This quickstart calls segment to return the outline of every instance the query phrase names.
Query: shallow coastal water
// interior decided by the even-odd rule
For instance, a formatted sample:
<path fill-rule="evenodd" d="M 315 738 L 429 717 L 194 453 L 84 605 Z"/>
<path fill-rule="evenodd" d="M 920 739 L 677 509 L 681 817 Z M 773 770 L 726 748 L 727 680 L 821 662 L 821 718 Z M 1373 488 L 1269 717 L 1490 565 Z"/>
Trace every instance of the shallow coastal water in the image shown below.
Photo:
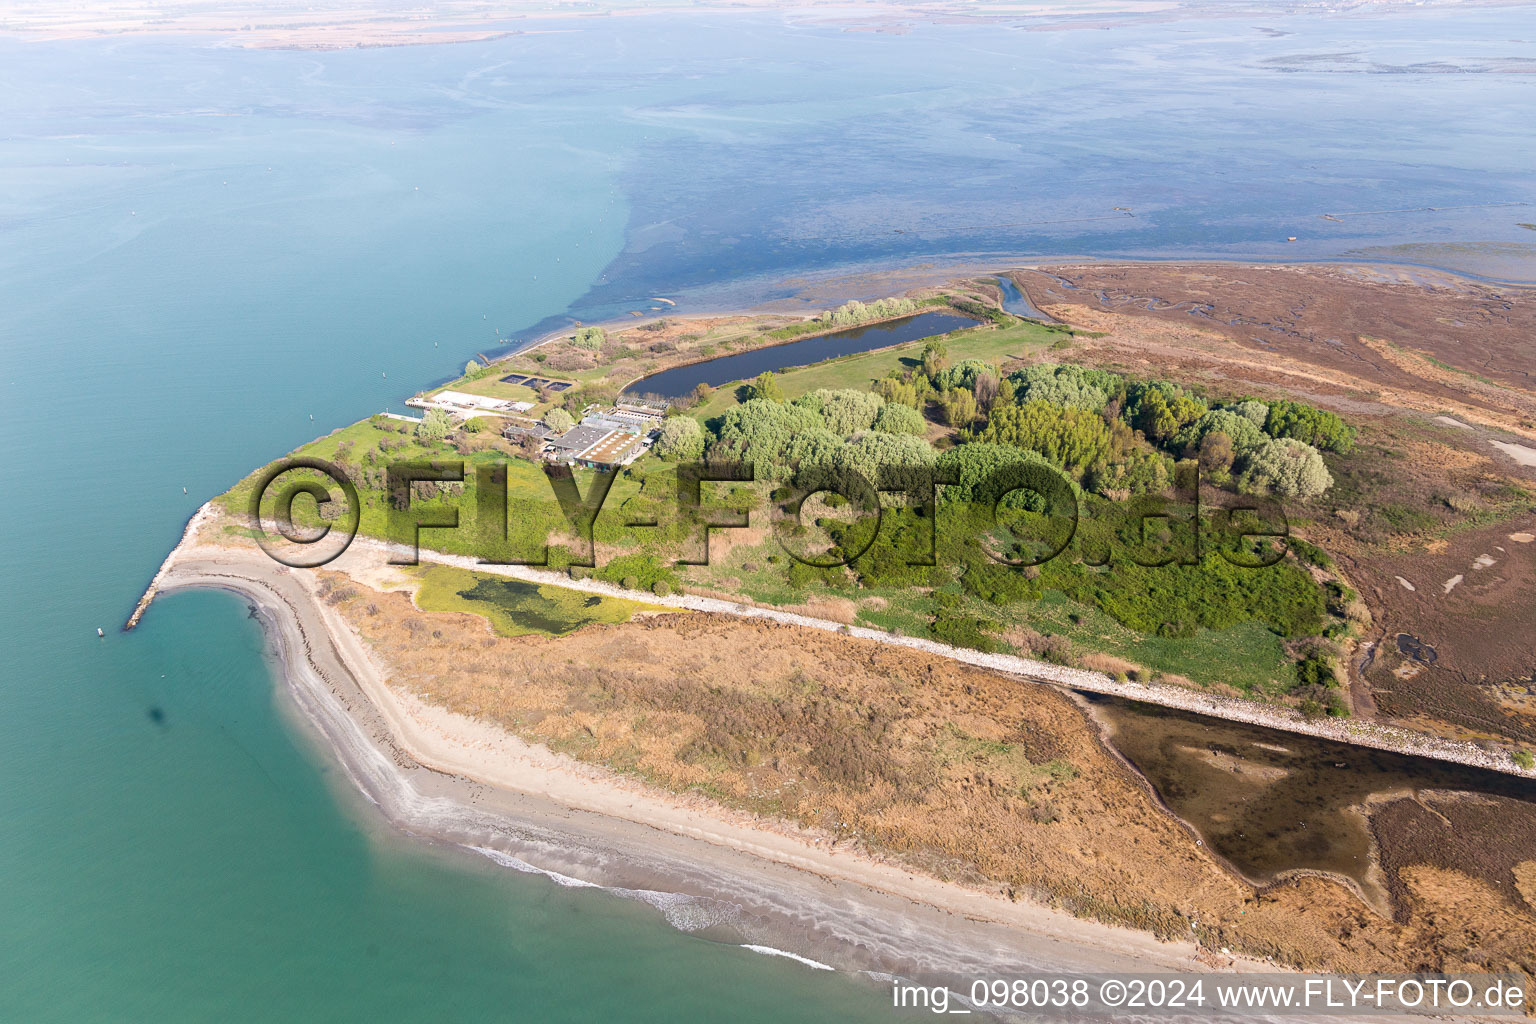
<path fill-rule="evenodd" d="M 1059 322 L 1047 314 L 1035 307 L 1029 299 L 1012 279 L 1006 276 L 1000 276 L 995 279 L 1002 294 L 1002 309 L 1015 315 L 1050 323 Z"/>
<path fill-rule="evenodd" d="M 819 274 L 865 273 L 838 301 L 889 293 L 879 268 L 1056 257 L 1330 258 L 1365 251 L 1498 263 L 1498 276 L 1531 277 L 1529 211 L 1489 205 L 1529 195 L 1531 138 L 1529 74 L 1416 74 L 1418 64 L 1502 59 L 1536 31 L 1530 7 L 1342 17 L 1285 14 L 1047 33 L 1022 25 L 913 25 L 908 33 L 857 33 L 786 16 L 590 19 L 569 33 L 531 34 L 475 45 L 326 52 L 244 51 L 189 37 L 0 44 L 0 381 L 8 415 L 12 499 L 0 504 L 9 575 L 0 593 L 6 710 L 0 723 L 0 917 L 8 927 L 0 1019 L 25 1021 L 423 1019 L 658 1020 L 886 1019 L 880 994 L 792 961 L 710 943 L 679 931 L 653 907 L 551 882 L 389 832 L 283 709 L 256 625 L 230 596 L 189 593 L 156 605 L 136 634 L 116 632 L 188 514 L 273 454 L 403 400 L 473 356 L 562 322 L 620 317 L 668 294 L 688 313 L 789 298 Z"/>
<path fill-rule="evenodd" d="M 1366 891 L 1379 896 L 1371 837 L 1364 813 L 1377 801 L 1428 790 L 1501 797 L 1536 803 L 1536 784 L 1496 772 L 1285 733 L 1110 697 L 1084 696 L 1096 715 L 1109 725 L 1111 744 L 1144 774 L 1164 803 L 1199 832 L 1210 847 L 1252 880 L 1269 881 L 1286 871 L 1305 869 L 1331 872 L 1356 880 Z"/>
<path fill-rule="evenodd" d="M 930 312 L 850 329 L 681 366 L 637 380 L 625 389 L 627 394 L 652 395 L 669 398 L 689 395 L 700 383 L 714 387 L 755 377 L 766 371 L 774 372 L 929 337 L 975 325 L 975 320 L 949 313 Z"/>

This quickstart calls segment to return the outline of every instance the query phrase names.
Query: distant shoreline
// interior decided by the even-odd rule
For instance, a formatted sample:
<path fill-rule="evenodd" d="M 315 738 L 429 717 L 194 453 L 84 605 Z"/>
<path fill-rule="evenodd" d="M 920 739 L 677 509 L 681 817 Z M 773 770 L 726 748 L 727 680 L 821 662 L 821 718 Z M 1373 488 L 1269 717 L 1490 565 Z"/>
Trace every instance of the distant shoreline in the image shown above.
<path fill-rule="evenodd" d="M 1054 19 L 1057 10 L 1045 3 L 1024 3 L 961 15 L 950 2 L 923 2 L 911 7 L 884 3 L 857 9 L 822 9 L 766 0 L 725 3 L 680 3 L 655 7 L 595 6 L 571 9 L 552 4 L 544 8 L 523 4 L 486 5 L 465 0 L 444 0 L 432 6 L 427 17 L 408 17 L 388 8 L 310 9 L 300 13 L 281 11 L 165 11 L 147 0 L 139 5 L 131 2 L 117 7 L 86 5 L 56 14 L 29 10 L 12 14 L 0 34 L 31 41 L 217 36 L 241 48 L 325 51 L 481 42 L 514 35 L 569 31 L 584 21 L 684 15 L 715 17 L 800 12 L 856 32 L 890 30 L 914 16 L 976 23 L 1026 17 L 1035 20 L 1037 28 L 1074 28 L 1076 11 Z M 1094 7 L 1096 29 L 1113 20 L 1132 21 L 1146 15 L 1200 16 L 1186 0 L 1123 1 Z"/>
<path fill-rule="evenodd" d="M 1027 257 L 978 260 L 965 256 L 963 262 L 934 267 L 916 257 L 910 262 L 876 264 L 865 267 L 854 265 L 817 272 L 823 282 L 855 281 L 881 274 L 908 275 L 890 289 L 866 288 L 860 295 L 849 290 L 845 299 L 871 299 L 924 287 L 935 287 L 961 278 L 1002 275 L 1021 270 L 1047 272 L 1090 265 L 1102 269 L 1153 267 L 1166 268 L 1280 269 L 1291 268 L 1400 268 L 1491 287 L 1536 292 L 1536 278 L 1528 280 L 1492 277 L 1441 265 L 1381 259 L 1279 259 L 1237 258 L 1225 259 L 1180 257 L 1129 259 L 1117 257 Z M 782 299 L 745 307 L 727 304 L 688 312 L 665 313 L 651 318 L 615 319 L 582 323 L 612 331 L 628 330 L 659 319 L 681 321 L 724 317 L 781 315 L 809 319 L 813 314 L 773 308 L 794 300 Z M 503 342 L 509 347 L 492 358 L 492 364 L 532 351 L 575 332 L 573 323 L 536 335 L 519 345 L 515 338 Z M 799 275 L 802 294 L 807 275 Z"/>

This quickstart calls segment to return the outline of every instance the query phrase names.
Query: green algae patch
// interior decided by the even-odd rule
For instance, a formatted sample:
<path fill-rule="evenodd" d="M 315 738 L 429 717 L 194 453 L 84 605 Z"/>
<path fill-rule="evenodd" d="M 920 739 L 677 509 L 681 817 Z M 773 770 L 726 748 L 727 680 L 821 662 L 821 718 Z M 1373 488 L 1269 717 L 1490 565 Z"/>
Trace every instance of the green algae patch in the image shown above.
<path fill-rule="evenodd" d="M 447 566 L 426 566 L 417 571 L 422 582 L 415 599 L 418 607 L 427 612 L 463 612 L 486 617 L 497 634 L 510 637 L 530 635 L 562 636 L 591 625 L 627 623 L 637 612 L 657 610 L 674 611 L 645 603 L 583 592 L 563 587 L 526 582 Z"/>

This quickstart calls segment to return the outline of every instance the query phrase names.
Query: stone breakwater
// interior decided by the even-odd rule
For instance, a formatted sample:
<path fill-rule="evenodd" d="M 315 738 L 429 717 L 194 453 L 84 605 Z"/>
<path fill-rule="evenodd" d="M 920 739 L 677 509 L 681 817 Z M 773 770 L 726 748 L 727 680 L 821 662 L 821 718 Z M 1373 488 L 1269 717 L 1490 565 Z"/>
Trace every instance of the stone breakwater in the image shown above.
<path fill-rule="evenodd" d="M 190 539 L 194 538 L 201 527 L 215 513 L 212 501 L 203 504 L 189 519 L 185 526 L 180 540 L 164 560 L 137 603 L 133 611 L 122 628 L 124 632 L 131 631 L 136 627 L 162 585 L 166 575 L 180 552 Z"/>

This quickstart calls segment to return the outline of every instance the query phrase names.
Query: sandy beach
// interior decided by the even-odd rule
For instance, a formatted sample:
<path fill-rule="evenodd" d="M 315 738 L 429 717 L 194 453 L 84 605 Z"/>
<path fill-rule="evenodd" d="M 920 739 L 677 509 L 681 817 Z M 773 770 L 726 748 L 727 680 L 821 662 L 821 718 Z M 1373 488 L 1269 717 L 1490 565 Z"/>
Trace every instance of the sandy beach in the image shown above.
<path fill-rule="evenodd" d="M 731 811 L 708 801 L 674 797 L 526 743 L 499 728 L 441 709 L 392 687 L 353 631 L 314 594 L 312 572 L 282 568 L 258 550 L 200 544 L 194 529 L 161 576 L 161 593 L 190 588 L 226 589 L 249 601 L 265 628 L 294 705 L 341 762 L 353 782 L 396 828 L 419 837 L 472 849 L 509 867 L 547 873 L 560 884 L 600 886 L 655 906 L 674 926 L 709 938 L 782 950 L 840 970 L 906 976 L 1036 970 L 1110 971 L 1230 968 L 1230 960 L 1200 952 L 1193 943 L 1164 943 L 1145 933 L 1085 921 L 1041 905 L 924 876 L 785 826 Z"/>

